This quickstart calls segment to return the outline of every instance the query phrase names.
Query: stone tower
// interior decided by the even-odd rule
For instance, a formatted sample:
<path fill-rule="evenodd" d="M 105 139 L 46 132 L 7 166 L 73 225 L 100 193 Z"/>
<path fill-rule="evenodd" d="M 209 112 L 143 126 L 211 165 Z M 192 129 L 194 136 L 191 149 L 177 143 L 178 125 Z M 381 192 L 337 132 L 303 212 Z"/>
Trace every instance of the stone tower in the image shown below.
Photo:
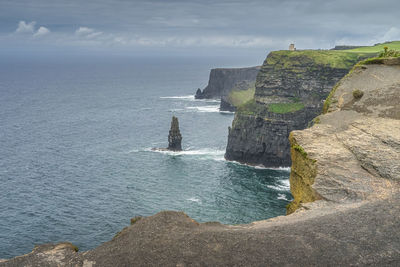
<path fill-rule="evenodd" d="M 295 51 L 296 49 L 294 44 L 293 43 L 289 45 L 289 50 L 291 51 Z"/>
<path fill-rule="evenodd" d="M 182 137 L 179 129 L 179 125 L 178 118 L 174 116 L 172 118 L 171 127 L 169 132 L 168 141 L 169 145 L 168 146 L 168 150 L 175 151 L 180 151 L 182 150 L 181 143 Z"/>

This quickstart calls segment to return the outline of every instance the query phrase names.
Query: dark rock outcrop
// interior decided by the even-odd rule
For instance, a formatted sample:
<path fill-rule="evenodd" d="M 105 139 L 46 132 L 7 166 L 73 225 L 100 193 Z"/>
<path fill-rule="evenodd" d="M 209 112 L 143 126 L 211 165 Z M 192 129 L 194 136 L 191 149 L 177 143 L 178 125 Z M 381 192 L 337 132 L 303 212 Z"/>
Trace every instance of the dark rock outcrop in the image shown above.
<path fill-rule="evenodd" d="M 226 97 L 221 97 L 220 110 L 221 111 L 225 111 L 234 112 L 236 111 L 236 107 L 230 103 L 229 99 Z"/>
<path fill-rule="evenodd" d="M 290 166 L 291 162 L 290 155 L 290 145 L 288 139 L 289 133 L 293 130 L 303 129 L 307 127 L 311 120 L 321 112 L 324 100 L 332 88 L 363 56 L 352 53 L 347 53 L 340 51 L 318 51 L 308 50 L 306 51 L 276 51 L 269 54 L 257 76 L 254 103 L 239 109 L 235 116 L 232 127 L 229 131 L 228 142 L 225 157 L 226 159 L 254 165 L 263 165 L 269 167 Z M 264 110 L 261 115 L 260 110 Z"/>
<path fill-rule="evenodd" d="M 221 103 L 220 110 L 223 111 L 233 111 L 237 108 L 229 102 L 229 95 L 232 90 L 247 90 L 251 84 L 254 84 L 259 70 L 260 70 L 260 66 L 255 67 L 241 68 L 219 68 L 211 70 L 208 85 L 201 91 L 199 88 L 196 92 L 195 97 L 197 99 L 222 99 L 224 103 Z"/>
<path fill-rule="evenodd" d="M 181 151 L 182 149 L 181 143 L 182 139 L 181 133 L 180 132 L 178 118 L 174 116 L 172 118 L 170 132 L 169 130 L 168 143 L 168 148 L 166 149 L 173 151 Z"/>

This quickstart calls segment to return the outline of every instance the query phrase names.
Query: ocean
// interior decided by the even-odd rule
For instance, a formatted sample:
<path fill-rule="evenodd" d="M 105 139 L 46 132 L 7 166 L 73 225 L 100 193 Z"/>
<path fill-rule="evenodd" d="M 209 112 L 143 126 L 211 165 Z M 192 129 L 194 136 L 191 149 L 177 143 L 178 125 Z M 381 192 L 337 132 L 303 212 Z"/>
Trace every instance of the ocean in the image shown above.
<path fill-rule="evenodd" d="M 228 129 L 232 122 L 234 114 L 218 112 L 219 100 L 195 100 L 193 96 L 198 87 L 203 88 L 207 84 L 210 67 L 244 66 L 230 58 L 171 58 L 115 57 L 35 58 L 5 58 L 0 64 L 0 258 L 8 258 L 30 252 L 36 244 L 70 241 L 83 251 L 91 249 L 110 239 L 136 216 L 150 216 L 162 210 L 181 210 L 199 222 L 216 221 L 226 224 L 242 224 L 286 214 L 285 207 L 292 198 L 289 189 L 289 168 L 268 169 L 248 166 L 224 160 Z M 155 152 L 151 148 L 168 146 L 167 138 L 172 115 L 179 118 L 183 152 Z"/>

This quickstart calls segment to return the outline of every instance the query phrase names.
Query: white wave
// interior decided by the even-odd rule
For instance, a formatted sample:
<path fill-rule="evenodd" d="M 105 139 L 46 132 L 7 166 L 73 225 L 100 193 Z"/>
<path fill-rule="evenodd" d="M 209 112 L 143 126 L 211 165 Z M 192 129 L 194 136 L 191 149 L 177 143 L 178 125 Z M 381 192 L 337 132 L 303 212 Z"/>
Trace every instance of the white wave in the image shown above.
<path fill-rule="evenodd" d="M 227 111 L 220 111 L 220 113 L 227 114 L 235 114 L 235 112 Z"/>
<path fill-rule="evenodd" d="M 286 171 L 290 172 L 291 170 L 291 168 L 289 167 L 266 167 L 262 165 L 252 165 L 235 161 L 231 160 L 225 160 L 228 162 L 243 166 L 249 167 L 257 169 L 268 170 L 275 170 Z"/>
<path fill-rule="evenodd" d="M 130 153 L 135 153 L 142 152 L 138 149 L 133 149 L 126 152 L 127 153 L 129 154 Z"/>
<path fill-rule="evenodd" d="M 191 150 L 175 151 L 171 151 L 159 149 L 154 150 L 149 148 L 149 149 L 144 150 L 147 151 L 154 152 L 172 156 L 194 156 L 198 157 L 199 160 L 207 160 L 222 161 L 226 160 L 224 158 L 225 150 L 207 149 Z"/>
<path fill-rule="evenodd" d="M 279 199 L 289 201 L 286 196 L 285 194 L 278 193 L 278 195 L 277 199 Z"/>
<path fill-rule="evenodd" d="M 280 179 L 279 184 L 271 185 L 267 185 L 268 188 L 273 189 L 277 191 L 289 191 L 290 189 L 290 183 L 288 179 L 284 179 L 286 180 L 281 180 Z"/>
<path fill-rule="evenodd" d="M 185 109 L 170 109 L 169 112 L 176 112 L 185 111 Z"/>
<path fill-rule="evenodd" d="M 206 106 L 202 106 L 192 107 L 187 107 L 186 109 L 195 111 L 200 112 L 219 112 L 219 106 L 217 105 L 210 105 Z"/>
<path fill-rule="evenodd" d="M 276 170 L 285 171 L 290 172 L 291 171 L 291 167 L 276 167 L 274 168 L 270 167 L 267 169 Z"/>
<path fill-rule="evenodd" d="M 203 202 L 199 199 L 194 197 L 192 197 L 186 200 L 199 203 Z"/>
<path fill-rule="evenodd" d="M 191 101 L 202 102 L 215 103 L 219 103 L 222 101 L 219 99 L 195 99 L 195 96 L 193 95 L 186 95 L 184 96 L 163 96 L 159 98 L 162 99 L 171 99 L 184 100 Z"/>
<path fill-rule="evenodd" d="M 162 99 L 176 99 L 191 100 L 195 100 L 195 96 L 193 95 L 187 95 L 185 96 L 169 96 L 159 97 Z"/>

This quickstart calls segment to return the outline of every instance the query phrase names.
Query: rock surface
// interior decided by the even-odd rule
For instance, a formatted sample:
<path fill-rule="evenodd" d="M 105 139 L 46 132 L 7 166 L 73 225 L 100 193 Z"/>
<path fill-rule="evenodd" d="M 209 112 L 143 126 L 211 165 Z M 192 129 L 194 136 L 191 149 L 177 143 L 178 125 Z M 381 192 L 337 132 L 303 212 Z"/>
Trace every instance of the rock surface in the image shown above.
<path fill-rule="evenodd" d="M 182 151 L 181 140 L 182 142 L 182 137 L 180 132 L 178 118 L 174 116 L 172 118 L 170 132 L 169 130 L 168 142 L 169 144 L 167 149 L 173 151 Z"/>
<path fill-rule="evenodd" d="M 293 211 L 304 203 L 320 199 L 336 202 L 350 202 L 381 198 L 385 198 L 394 193 L 400 181 L 400 106 L 400 59 L 393 59 L 381 65 L 364 65 L 356 67 L 350 74 L 340 81 L 330 97 L 330 105 L 326 109 L 327 113 L 318 117 L 318 123 L 311 128 L 301 131 L 295 131 L 291 133 L 290 138 L 293 162 L 291 176 L 291 190 L 294 198 L 289 211 Z M 352 93 L 357 90 L 361 90 L 364 95 L 360 98 L 355 98 Z M 399 65 L 391 65 L 397 61 Z"/>
<path fill-rule="evenodd" d="M 220 110 L 223 111 L 234 111 L 235 109 L 234 105 L 231 104 L 228 97 L 229 93 L 233 90 L 244 90 L 248 89 L 251 84 L 255 82 L 260 66 L 255 67 L 241 68 L 222 68 L 212 69 L 210 73 L 208 85 L 201 91 L 199 88 L 196 92 L 195 97 L 197 99 L 223 99 L 223 103 L 221 103 Z"/>
<path fill-rule="evenodd" d="M 111 240 L 90 251 L 77 253 L 71 244 L 45 245 L 35 248 L 33 252 L 0 263 L 1 266 L 201 266 L 398 266 L 400 261 L 400 175 L 400 106 L 400 65 L 369 65 L 357 69 L 341 81 L 331 97 L 332 101 L 327 114 L 319 116 L 312 128 L 293 132 L 290 137 L 293 162 L 291 176 L 291 190 L 295 199 L 289 210 L 292 214 L 244 225 L 233 226 L 216 223 L 199 223 L 180 212 L 164 211 L 150 217 L 132 220 L 134 224 L 124 229 Z M 364 91 L 362 99 L 354 100 L 352 93 L 355 88 Z"/>
<path fill-rule="evenodd" d="M 268 56 L 260 70 L 256 80 L 256 87 L 253 106 L 260 106 L 268 111 L 261 114 L 258 107 L 254 110 L 244 107 L 238 110 L 229 133 L 225 158 L 243 163 L 255 165 L 263 165 L 267 167 L 273 167 L 290 166 L 291 162 L 290 155 L 290 145 L 288 139 L 289 133 L 293 130 L 305 129 L 312 119 L 321 112 L 324 100 L 332 88 L 363 56 L 339 51 L 324 51 L 308 50 L 306 51 L 281 51 L 271 52 Z M 301 107 L 294 111 L 286 110 L 290 105 Z M 271 104 L 281 109 L 270 113 Z M 331 60 L 335 60 L 333 65 Z"/>

